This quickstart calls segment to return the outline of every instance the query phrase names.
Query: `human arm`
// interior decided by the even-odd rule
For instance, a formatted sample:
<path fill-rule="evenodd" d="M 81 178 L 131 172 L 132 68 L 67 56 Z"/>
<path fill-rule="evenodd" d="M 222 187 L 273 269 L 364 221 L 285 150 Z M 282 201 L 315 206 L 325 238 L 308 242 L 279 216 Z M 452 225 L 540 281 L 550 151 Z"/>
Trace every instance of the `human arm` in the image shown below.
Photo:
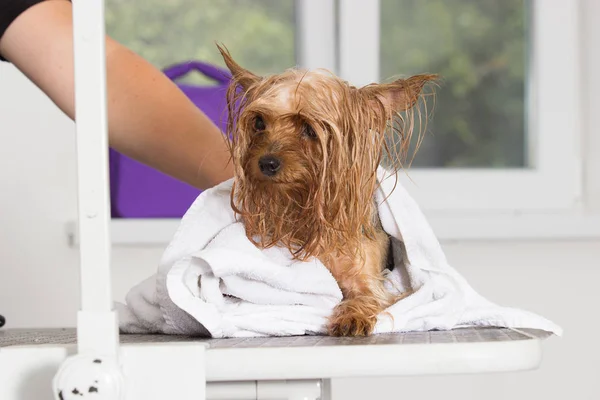
<path fill-rule="evenodd" d="M 106 45 L 108 123 L 110 146 L 120 152 L 169 175 L 202 189 L 216 185 L 232 176 L 232 167 L 229 161 L 229 152 L 222 133 L 163 73 L 122 45 L 107 36 Z M 65 0 L 47 0 L 28 8 L 13 21 L 0 39 L 0 54 L 14 65 L 46 94 L 68 117 L 75 118 L 74 101 L 72 11 L 71 3 Z"/>

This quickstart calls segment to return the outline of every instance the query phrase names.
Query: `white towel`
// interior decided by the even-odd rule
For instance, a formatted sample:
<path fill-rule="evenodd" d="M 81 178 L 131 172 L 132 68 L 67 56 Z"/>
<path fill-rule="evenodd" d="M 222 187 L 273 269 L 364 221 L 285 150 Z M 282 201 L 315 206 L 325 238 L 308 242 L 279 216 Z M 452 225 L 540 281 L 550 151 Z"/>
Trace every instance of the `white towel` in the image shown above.
<path fill-rule="evenodd" d="M 156 274 L 131 289 L 124 304 L 117 304 L 121 331 L 129 333 L 146 332 L 224 337 L 304 335 L 325 333 L 328 316 L 342 299 L 342 294 L 334 278 L 320 261 L 297 262 L 292 260 L 289 251 L 278 247 L 261 251 L 247 239 L 242 224 L 236 220 L 229 201 L 233 181 L 229 180 L 201 194 L 188 210 L 163 256 Z M 383 228 L 393 239 L 395 268 L 388 275 L 387 288 L 392 291 L 414 290 L 412 294 L 387 309 L 393 319 L 383 313 L 379 318 L 374 333 L 417 331 L 437 329 L 443 330 L 468 326 L 490 326 L 538 329 L 561 335 L 563 329 L 544 318 L 523 310 L 498 306 L 476 293 L 463 277 L 449 265 L 438 241 L 417 204 L 388 171 L 381 168 L 377 172 L 381 185 L 375 195 Z"/>

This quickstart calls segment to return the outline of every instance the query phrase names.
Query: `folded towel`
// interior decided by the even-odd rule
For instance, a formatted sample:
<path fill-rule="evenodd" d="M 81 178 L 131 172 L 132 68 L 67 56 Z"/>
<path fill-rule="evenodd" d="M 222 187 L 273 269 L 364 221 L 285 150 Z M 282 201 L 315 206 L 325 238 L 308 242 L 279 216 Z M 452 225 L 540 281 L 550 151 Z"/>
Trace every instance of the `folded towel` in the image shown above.
<path fill-rule="evenodd" d="M 342 298 L 342 293 L 334 278 L 323 264 L 315 259 L 303 262 L 293 260 L 288 250 L 278 247 L 262 250 L 254 246 L 247 238 L 242 224 L 236 220 L 229 199 L 233 181 L 229 180 L 201 194 L 189 208 L 171 242 L 165 251 L 156 274 L 131 289 L 126 298 L 126 304 L 117 304 L 121 331 L 128 333 L 152 333 L 183 334 L 217 337 L 273 336 L 319 334 L 326 333 L 327 319 Z M 449 265 L 438 241 L 417 204 L 389 171 L 381 168 L 377 171 L 380 184 L 375 196 L 383 229 L 392 236 L 394 269 L 387 274 L 386 285 L 391 292 L 403 292 L 411 288 L 412 293 L 387 309 L 389 316 L 382 312 L 375 328 L 375 333 L 454 329 L 469 326 L 490 326 L 538 329 L 561 335 L 562 328 L 540 316 L 518 309 L 502 307 L 492 303 L 477 293 L 458 272 Z"/>

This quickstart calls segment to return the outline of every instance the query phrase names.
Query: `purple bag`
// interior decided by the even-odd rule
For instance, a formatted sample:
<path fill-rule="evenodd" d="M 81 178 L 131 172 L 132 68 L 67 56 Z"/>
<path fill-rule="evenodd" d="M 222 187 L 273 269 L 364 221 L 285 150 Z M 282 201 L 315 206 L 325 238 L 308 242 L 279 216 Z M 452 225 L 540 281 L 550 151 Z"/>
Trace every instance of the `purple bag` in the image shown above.
<path fill-rule="evenodd" d="M 113 218 L 181 218 L 201 191 L 149 167 L 142 164 L 111 149 L 109 154 L 110 160 L 110 187 Z M 196 60 L 172 66 L 164 70 L 165 75 L 174 81 L 193 71 L 197 71 L 217 82 L 216 86 L 197 86 L 186 84 L 177 84 L 183 93 L 217 125 L 224 133 L 227 119 L 226 93 L 231 77 L 229 71 Z"/>

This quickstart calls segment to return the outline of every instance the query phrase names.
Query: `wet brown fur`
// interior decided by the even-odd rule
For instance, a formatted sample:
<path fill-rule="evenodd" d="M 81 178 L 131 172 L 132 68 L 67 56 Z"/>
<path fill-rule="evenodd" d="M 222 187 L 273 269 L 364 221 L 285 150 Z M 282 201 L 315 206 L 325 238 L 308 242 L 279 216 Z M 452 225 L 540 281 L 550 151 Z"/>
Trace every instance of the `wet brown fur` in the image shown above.
<path fill-rule="evenodd" d="M 379 314 L 398 299 L 386 291 L 383 285 L 383 271 L 388 255 L 389 239 L 379 223 L 373 196 L 378 184 L 376 171 L 385 153 L 393 168 L 401 168 L 405 160 L 414 126 L 414 110 L 425 84 L 436 79 L 436 75 L 419 75 L 385 84 L 372 84 L 358 89 L 329 73 L 322 71 L 310 72 L 294 69 L 272 76 L 260 77 L 239 66 L 224 47 L 217 46 L 234 78 L 228 90 L 228 131 L 235 176 L 231 199 L 231 205 L 244 224 L 248 238 L 259 247 L 284 246 L 300 261 L 316 256 L 329 269 L 341 288 L 344 298 L 334 311 L 328 327 L 329 334 L 339 336 L 371 335 Z M 281 161 L 281 169 L 275 176 L 267 177 L 259 169 L 258 160 L 265 155 L 273 155 Z M 386 134 L 402 139 L 400 151 L 386 143 Z M 256 131 L 256 117 L 261 117 L 266 129 Z M 307 135 L 308 126 L 315 135 Z"/>

